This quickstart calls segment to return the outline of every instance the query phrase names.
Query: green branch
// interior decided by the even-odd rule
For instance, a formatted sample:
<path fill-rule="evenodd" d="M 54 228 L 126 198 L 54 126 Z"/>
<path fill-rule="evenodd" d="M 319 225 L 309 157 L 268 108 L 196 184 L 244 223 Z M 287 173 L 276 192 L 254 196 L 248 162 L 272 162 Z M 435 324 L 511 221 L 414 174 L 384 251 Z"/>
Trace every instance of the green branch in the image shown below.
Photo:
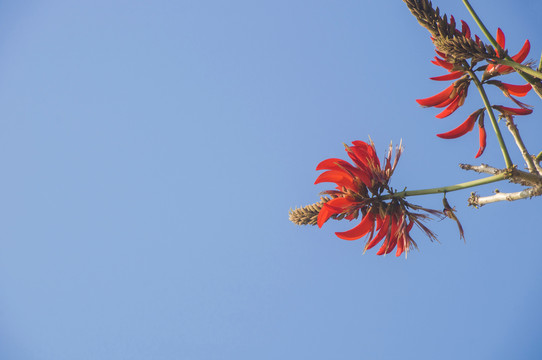
<path fill-rule="evenodd" d="M 482 85 L 476 75 L 472 70 L 466 71 L 470 76 L 474 82 L 479 91 L 491 121 L 493 127 L 497 137 L 505 162 L 507 168 L 512 168 L 513 164 L 505 144 L 492 108 L 486 93 Z"/>
<path fill-rule="evenodd" d="M 487 184 L 495 182 L 505 180 L 509 174 L 503 173 L 500 174 L 491 176 L 485 178 L 467 182 L 454 185 L 434 188 L 418 190 L 414 190 L 410 191 L 406 190 L 383 196 L 382 199 L 383 200 L 400 197 L 416 196 L 440 193 L 446 193 Z"/>

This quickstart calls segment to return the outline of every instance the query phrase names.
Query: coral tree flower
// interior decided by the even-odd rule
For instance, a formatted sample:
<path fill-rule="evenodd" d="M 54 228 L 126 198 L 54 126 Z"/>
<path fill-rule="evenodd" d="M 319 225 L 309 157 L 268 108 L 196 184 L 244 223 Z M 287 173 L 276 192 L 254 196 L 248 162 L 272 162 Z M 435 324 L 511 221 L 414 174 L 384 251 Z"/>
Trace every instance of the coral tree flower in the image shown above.
<path fill-rule="evenodd" d="M 348 155 L 352 161 L 352 164 L 344 160 L 335 158 L 327 159 L 318 164 L 316 170 L 327 170 L 316 179 L 315 184 L 326 182 L 337 184 L 336 189 L 323 192 L 334 197 L 323 205 L 318 215 L 317 224 L 320 228 L 330 218 L 353 220 L 361 215 L 361 222 L 350 230 L 342 232 L 336 232 L 336 236 L 345 240 L 356 240 L 369 235 L 365 250 L 372 248 L 384 240 L 376 255 L 388 254 L 396 248 L 396 256 L 400 256 L 404 252 L 408 252 L 411 246 L 415 244 L 409 234 L 415 222 L 419 224 L 418 217 L 425 216 L 407 211 L 406 206 L 413 206 L 402 200 L 381 201 L 380 197 L 384 191 L 391 192 L 388 183 L 395 169 L 402 150 L 401 145 L 397 148 L 395 158 L 392 164 L 392 148 L 391 144 L 388 153 L 382 166 L 375 150 L 373 142 L 369 144 L 362 141 L 353 141 L 351 146 L 344 145 Z M 430 231 L 421 225 L 425 232 Z M 415 206 L 416 209 L 428 210 Z"/>
<path fill-rule="evenodd" d="M 445 107 L 447 108 L 435 116 L 438 118 L 444 118 L 450 115 L 463 105 L 466 97 L 470 80 L 468 77 L 463 77 L 459 80 L 458 80 L 441 92 L 428 98 L 415 100 L 423 107 L 434 107 L 438 108 Z"/>
<path fill-rule="evenodd" d="M 430 62 L 447 70 L 449 74 L 430 78 L 436 81 L 444 81 L 455 80 L 452 84 L 439 93 L 428 98 L 415 100 L 423 107 L 447 108 L 435 116 L 438 118 L 447 117 L 464 104 L 469 85 L 472 80 L 469 71 L 475 64 L 474 59 L 469 66 L 465 61 L 459 62 L 451 56 L 436 50 L 437 56 Z M 504 95 L 521 108 L 509 108 L 498 105 L 492 107 L 501 112 L 502 117 L 518 115 L 527 115 L 531 113 L 530 106 L 518 100 L 513 96 L 524 97 L 532 88 L 531 84 L 519 85 L 508 84 L 497 80 L 487 80 L 494 76 L 506 74 L 515 71 L 510 67 L 491 63 L 478 69 L 485 69 L 482 83 L 494 85 L 500 88 Z M 479 109 L 474 112 L 462 123 L 457 127 L 445 133 L 437 134 L 438 138 L 453 139 L 460 137 L 473 130 L 475 124 L 478 119 L 479 138 L 479 149 L 475 157 L 481 156 L 485 150 L 487 134 L 484 125 L 484 109 Z M 524 61 L 530 50 L 530 44 L 527 40 L 519 53 L 513 56 L 513 60 L 520 63 Z M 467 24 L 462 20 L 462 31 L 456 29 L 455 33 L 471 40 L 471 33 Z M 501 29 L 497 30 L 497 42 L 501 48 L 505 49 L 505 36 Z M 455 19 L 451 15 L 449 24 L 455 29 Z M 479 38 L 475 34 L 475 43 L 483 47 Z M 505 53 L 501 53 L 498 57 L 503 58 Z"/>
<path fill-rule="evenodd" d="M 462 136 L 473 130 L 475 124 L 478 119 L 479 126 L 479 142 L 480 146 L 475 158 L 481 156 L 485 149 L 486 145 L 486 134 L 484 126 L 484 113 L 485 109 L 483 108 L 477 110 L 470 115 L 463 123 L 456 128 L 445 133 L 437 134 L 438 137 L 445 139 L 454 139 Z"/>
<path fill-rule="evenodd" d="M 449 74 L 430 78 L 431 80 L 440 81 L 456 80 L 455 82 L 439 93 L 428 98 L 415 100 L 417 103 L 424 107 L 434 107 L 438 108 L 447 107 L 443 111 L 436 115 L 437 118 L 443 118 L 450 115 L 463 105 L 468 92 L 468 88 L 470 84 L 470 77 L 462 70 L 454 70 L 454 64 L 446 60 L 449 60 L 446 54 L 436 51 L 437 55 L 431 62 L 436 65 L 444 68 L 449 71 Z"/>
<path fill-rule="evenodd" d="M 512 67 L 504 65 L 498 64 L 489 64 L 487 67 L 483 76 L 483 80 L 494 76 L 507 74 L 515 71 Z M 511 57 L 513 61 L 517 63 L 521 63 L 525 60 L 528 55 L 530 51 L 530 43 L 527 39 L 524 44 L 520 50 L 517 54 Z M 500 47 L 504 50 L 505 48 L 505 36 L 502 30 L 498 27 L 497 33 L 496 40 Z"/>
<path fill-rule="evenodd" d="M 486 80 L 485 83 L 497 86 L 498 88 L 502 90 L 503 94 L 510 99 L 515 103 L 522 108 L 526 109 L 532 107 L 532 106 L 526 104 L 516 99 L 511 95 L 522 97 L 526 96 L 531 89 L 532 89 L 532 85 L 528 83 L 523 85 L 516 85 L 504 83 L 500 81 L 496 80 Z"/>
<path fill-rule="evenodd" d="M 436 115 L 437 118 L 444 118 L 450 115 L 463 105 L 468 93 L 468 89 L 471 80 L 466 71 L 460 68 L 458 70 L 454 59 L 436 49 L 437 56 L 430 62 L 449 71 L 448 74 L 430 78 L 431 80 L 442 81 L 457 80 L 439 93 L 428 98 L 415 100 L 423 107 L 434 107 L 439 108 L 446 107 L 443 111 Z M 457 33 L 469 38 L 471 37 L 470 27 L 461 19 L 462 27 L 462 31 L 456 30 Z M 454 16 L 450 16 L 450 22 L 455 24 Z"/>

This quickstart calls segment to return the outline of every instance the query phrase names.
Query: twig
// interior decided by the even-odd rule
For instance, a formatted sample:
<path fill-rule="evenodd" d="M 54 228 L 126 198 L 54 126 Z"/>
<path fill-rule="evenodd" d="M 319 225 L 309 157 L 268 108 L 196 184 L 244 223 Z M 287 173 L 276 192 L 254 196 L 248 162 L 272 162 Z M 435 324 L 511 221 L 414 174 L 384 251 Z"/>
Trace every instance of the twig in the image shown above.
<path fill-rule="evenodd" d="M 475 171 L 479 173 L 483 173 L 493 175 L 499 174 L 502 170 L 492 167 L 486 164 L 482 164 L 477 166 L 466 164 L 459 164 L 460 168 L 464 170 L 471 170 Z"/>
<path fill-rule="evenodd" d="M 499 192 L 494 195 L 483 197 L 478 196 L 473 192 L 468 200 L 470 206 L 479 207 L 491 203 L 502 201 L 512 201 L 529 198 L 542 195 L 542 187 L 534 187 L 523 190 L 519 192 L 509 193 L 503 193 Z"/>
<path fill-rule="evenodd" d="M 534 161 L 535 166 L 540 176 L 541 175 L 542 177 L 542 168 L 539 163 L 538 158 L 537 156 L 533 155 L 532 157 Z"/>
<path fill-rule="evenodd" d="M 531 156 L 527 150 L 523 142 L 516 125 L 513 121 L 513 116 L 506 116 L 506 124 L 514 139 L 517 145 L 520 150 L 530 172 L 536 174 L 537 174 L 537 170 L 536 170 L 534 162 Z"/>

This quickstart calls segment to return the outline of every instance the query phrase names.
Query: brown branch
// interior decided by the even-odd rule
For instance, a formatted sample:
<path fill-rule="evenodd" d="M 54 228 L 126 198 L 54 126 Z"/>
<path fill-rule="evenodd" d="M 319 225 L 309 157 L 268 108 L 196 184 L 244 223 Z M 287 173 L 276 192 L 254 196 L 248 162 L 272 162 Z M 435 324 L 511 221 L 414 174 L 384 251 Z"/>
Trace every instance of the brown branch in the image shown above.
<path fill-rule="evenodd" d="M 531 156 L 527 150 L 520 135 L 516 125 L 515 124 L 512 116 L 506 116 L 506 124 L 516 143 L 521 152 L 524 159 L 526 163 L 530 173 L 537 174 L 538 172 L 535 167 L 535 164 Z"/>
<path fill-rule="evenodd" d="M 496 191 L 495 195 L 480 197 L 473 192 L 468 200 L 469 206 L 479 207 L 491 203 L 503 201 L 514 201 L 522 199 L 530 198 L 542 195 L 542 187 L 534 187 L 523 190 L 519 192 L 509 193 L 504 193 Z"/>

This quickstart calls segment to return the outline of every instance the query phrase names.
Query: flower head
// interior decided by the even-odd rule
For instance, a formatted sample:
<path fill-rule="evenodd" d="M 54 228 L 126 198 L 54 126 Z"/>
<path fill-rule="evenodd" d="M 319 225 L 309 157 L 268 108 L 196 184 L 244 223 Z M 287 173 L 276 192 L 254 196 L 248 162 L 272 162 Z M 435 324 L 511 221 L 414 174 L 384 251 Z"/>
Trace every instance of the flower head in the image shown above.
<path fill-rule="evenodd" d="M 475 158 L 481 156 L 485 149 L 486 145 L 486 134 L 484 126 L 484 113 L 485 109 L 481 108 L 472 113 L 464 122 L 457 127 L 445 133 L 437 134 L 438 137 L 445 139 L 453 139 L 458 138 L 464 135 L 473 130 L 475 122 L 478 120 L 479 127 L 479 142 L 480 146 Z"/>
<path fill-rule="evenodd" d="M 373 143 L 366 143 L 362 141 L 353 141 L 351 146 L 344 145 L 353 164 L 341 159 L 333 158 L 325 160 L 318 164 L 317 170 L 327 170 L 316 179 L 315 184 L 326 182 L 336 183 L 336 188 L 332 190 L 324 191 L 323 194 L 331 195 L 332 199 L 324 203 L 318 214 L 317 224 L 320 228 L 329 218 L 353 220 L 361 216 L 361 222 L 353 228 L 347 231 L 335 233 L 337 237 L 346 240 L 356 240 L 364 236 L 369 235 L 365 248 L 367 250 L 384 240 L 376 255 L 388 254 L 396 248 L 396 256 L 400 256 L 403 252 L 407 253 L 411 247 L 416 245 L 409 233 L 415 223 L 433 239 L 435 235 L 419 221 L 428 219 L 427 215 L 412 212 L 407 209 L 426 211 L 433 215 L 441 215 L 439 211 L 427 209 L 407 203 L 404 199 L 392 197 L 393 191 L 389 186 L 390 179 L 395 169 L 402 150 L 401 146 L 397 147 L 395 158 L 392 163 L 392 144 L 382 165 L 378 157 Z"/>

